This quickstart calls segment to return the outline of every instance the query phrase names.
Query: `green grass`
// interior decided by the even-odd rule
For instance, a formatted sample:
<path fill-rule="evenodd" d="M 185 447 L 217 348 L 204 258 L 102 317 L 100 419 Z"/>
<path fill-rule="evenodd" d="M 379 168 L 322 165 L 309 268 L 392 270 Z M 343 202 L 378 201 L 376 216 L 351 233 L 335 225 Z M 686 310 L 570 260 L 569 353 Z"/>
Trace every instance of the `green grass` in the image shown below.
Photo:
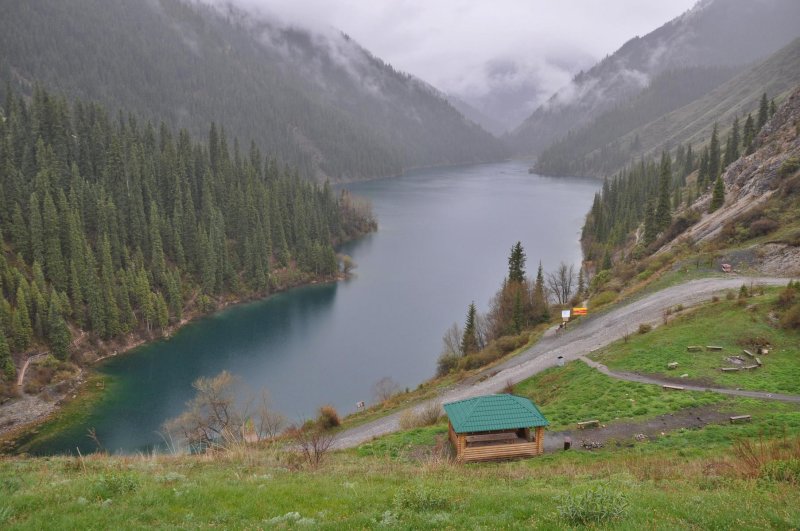
<path fill-rule="evenodd" d="M 557 367 L 549 369 L 515 386 L 515 393 L 528 397 L 535 402 L 550 423 L 549 429 L 554 430 L 575 428 L 575 423 L 589 419 L 596 419 L 604 423 L 620 420 L 639 420 L 687 408 L 711 405 L 725 405 L 732 406 L 735 402 L 719 394 L 695 392 L 673 393 L 662 390 L 659 386 L 635 383 L 612 379 L 589 367 L 581 361 L 574 361 L 561 368 Z"/>
<path fill-rule="evenodd" d="M 705 305 L 685 315 L 673 317 L 667 325 L 659 327 L 646 335 L 632 335 L 627 342 L 619 341 L 602 349 L 592 357 L 613 369 L 674 377 L 687 373 L 689 379 L 705 381 L 720 386 L 789 394 L 800 394 L 800 332 L 781 328 L 772 323 L 770 316 L 776 296 L 773 289 L 765 295 L 746 299 L 746 307 L 733 300 L 723 300 Z M 754 351 L 747 343 L 754 338 L 764 338 L 771 344 L 770 353 L 760 357 L 764 365 L 757 370 L 722 373 L 718 368 L 734 366 L 724 358 L 739 354 L 749 365 L 752 361 L 741 352 L 745 348 Z M 723 351 L 686 352 L 689 345 L 716 345 L 724 347 Z M 669 362 L 676 362 L 680 365 L 674 370 L 666 369 Z"/>
<path fill-rule="evenodd" d="M 449 463 L 409 462 L 357 456 L 353 451 L 334 455 L 319 470 L 289 470 L 277 454 L 269 450 L 236 452 L 211 459 L 204 456 L 116 458 L 112 457 L 31 459 L 4 459 L 0 463 L 0 525 L 7 529 L 199 527 L 242 528 L 296 528 L 311 525 L 325 529 L 399 528 L 510 529 L 561 529 L 570 526 L 557 515 L 566 495 L 578 497 L 590 489 L 604 489 L 623 496 L 628 506 L 618 519 L 600 523 L 623 529 L 730 528 L 792 528 L 800 524 L 800 490 L 782 481 L 744 478 L 715 463 L 727 459 L 724 453 L 702 450 L 700 455 L 685 455 L 647 443 L 631 450 L 561 453 L 530 460 L 462 466 Z"/>

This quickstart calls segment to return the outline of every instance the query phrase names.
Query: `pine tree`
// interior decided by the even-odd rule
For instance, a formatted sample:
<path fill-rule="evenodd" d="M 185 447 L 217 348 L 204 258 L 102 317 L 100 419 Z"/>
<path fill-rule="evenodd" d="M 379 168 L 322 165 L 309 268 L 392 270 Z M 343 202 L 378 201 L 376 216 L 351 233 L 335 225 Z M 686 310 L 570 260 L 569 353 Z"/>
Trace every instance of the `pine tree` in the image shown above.
<path fill-rule="evenodd" d="M 0 329 L 0 375 L 4 376 L 7 381 L 12 381 L 16 374 L 16 369 L 12 359 L 10 349 L 4 334 Z"/>
<path fill-rule="evenodd" d="M 759 107 L 757 122 L 757 130 L 760 131 L 767 121 L 769 117 L 769 104 L 767 98 L 766 91 L 762 95 L 760 102 Z"/>
<path fill-rule="evenodd" d="M 477 313 L 474 300 L 469 306 L 461 343 L 461 350 L 464 355 L 467 355 L 478 351 L 476 321 L 476 315 Z"/>
<path fill-rule="evenodd" d="M 540 260 L 538 268 L 536 280 L 534 285 L 533 298 L 533 313 L 534 319 L 538 322 L 547 322 L 550 318 L 549 305 L 548 305 L 544 282 L 544 277 L 542 264 Z"/>
<path fill-rule="evenodd" d="M 743 130 L 743 148 L 745 153 L 748 154 L 752 153 L 752 146 L 755 136 L 755 124 L 753 119 L 752 114 L 748 114 L 745 123 Z"/>
<path fill-rule="evenodd" d="M 709 151 L 707 146 L 705 146 L 701 155 L 697 181 L 698 192 L 705 190 L 709 181 Z"/>
<path fill-rule="evenodd" d="M 715 184 L 713 191 L 711 200 L 709 208 L 709 212 L 713 212 L 721 207 L 724 203 L 725 192 L 724 187 L 723 179 L 720 177 Z"/>
<path fill-rule="evenodd" d="M 670 226 L 672 220 L 670 204 L 670 188 L 672 176 L 671 171 L 671 159 L 668 153 L 664 151 L 661 158 L 659 186 L 658 201 L 655 214 L 656 218 L 656 228 L 659 233 Z"/>
<path fill-rule="evenodd" d="M 20 352 L 25 350 L 30 346 L 33 336 L 33 328 L 31 322 L 27 300 L 23 286 L 21 286 L 17 289 L 16 300 L 16 307 L 12 317 L 12 344 L 15 351 Z"/>
<path fill-rule="evenodd" d="M 709 151 L 708 174 L 710 181 L 713 182 L 720 176 L 720 147 L 718 137 L 718 131 L 717 124 L 714 123 L 712 134 L 709 146 Z"/>
<path fill-rule="evenodd" d="M 520 283 L 525 280 L 525 271 L 524 269 L 526 258 L 521 242 L 518 241 L 512 248 L 508 261 L 509 265 L 509 272 L 508 276 L 509 282 Z"/>
<path fill-rule="evenodd" d="M 655 211 L 655 206 L 652 199 L 647 202 L 644 215 L 644 244 L 648 245 L 654 241 L 658 234 L 658 226 Z"/>
<path fill-rule="evenodd" d="M 726 167 L 735 161 L 739 158 L 739 145 L 740 141 L 739 134 L 739 121 L 737 116 L 733 123 L 731 132 L 730 132 L 726 146 L 725 157 L 725 165 Z"/>
<path fill-rule="evenodd" d="M 63 318 L 60 314 L 58 307 L 55 301 L 56 297 L 52 297 L 48 313 L 48 339 L 54 355 L 59 359 L 63 360 L 68 359 L 71 336 L 68 328 Z"/>
<path fill-rule="evenodd" d="M 769 109 L 768 113 L 770 118 L 776 113 L 777 109 L 776 110 L 776 105 L 774 99 L 772 99 L 769 105 Z"/>

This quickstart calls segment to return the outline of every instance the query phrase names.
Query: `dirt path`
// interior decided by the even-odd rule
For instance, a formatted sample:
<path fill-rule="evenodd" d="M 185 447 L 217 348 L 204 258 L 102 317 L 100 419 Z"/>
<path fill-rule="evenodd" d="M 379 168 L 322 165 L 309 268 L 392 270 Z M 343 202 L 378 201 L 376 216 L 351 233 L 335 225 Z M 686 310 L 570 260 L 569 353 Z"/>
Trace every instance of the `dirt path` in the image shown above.
<path fill-rule="evenodd" d="M 19 372 L 17 380 L 17 385 L 20 390 L 22 390 L 24 382 L 24 378 L 27 370 L 30 364 L 38 360 L 46 357 L 46 354 L 37 354 L 27 358 Z"/>
<path fill-rule="evenodd" d="M 703 386 L 680 383 L 678 384 L 673 380 L 661 379 L 636 373 L 610 370 L 607 366 L 581 355 L 580 359 L 588 365 L 608 376 L 616 379 L 647 384 L 662 385 L 678 385 L 686 390 L 693 391 L 709 391 L 733 396 L 782 401 L 794 403 L 800 403 L 800 396 L 796 395 L 788 395 L 758 391 L 752 391 L 737 389 Z"/>
<path fill-rule="evenodd" d="M 737 289 L 743 284 L 785 285 L 790 279 L 759 277 L 738 277 L 694 280 L 653 293 L 614 310 L 590 317 L 558 334 L 549 333 L 533 346 L 503 363 L 490 369 L 475 379 L 462 383 L 444 391 L 436 400 L 444 403 L 501 391 L 509 381 L 515 383 L 530 377 L 556 364 L 560 355 L 567 363 L 622 338 L 624 334 L 634 332 L 640 324 L 646 323 L 657 326 L 661 321 L 664 310 L 680 304 L 689 307 L 709 300 L 714 293 L 730 289 Z M 338 448 L 354 447 L 372 439 L 398 430 L 402 410 L 390 415 L 342 432 L 334 445 Z M 769 398 L 760 396 L 755 398 Z M 415 407 L 421 408 L 424 404 Z"/>

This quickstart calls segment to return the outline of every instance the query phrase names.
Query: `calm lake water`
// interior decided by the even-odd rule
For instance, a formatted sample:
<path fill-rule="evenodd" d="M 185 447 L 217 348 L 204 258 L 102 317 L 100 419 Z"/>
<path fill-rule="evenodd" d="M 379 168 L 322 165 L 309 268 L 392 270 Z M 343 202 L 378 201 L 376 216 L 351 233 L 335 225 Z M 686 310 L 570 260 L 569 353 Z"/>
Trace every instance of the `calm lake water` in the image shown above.
<path fill-rule="evenodd" d="M 340 283 L 299 288 L 259 302 L 238 306 L 188 325 L 168 341 L 158 342 L 106 363 L 99 369 L 113 380 L 104 399 L 94 407 L 85 423 L 74 426 L 46 444 L 32 450 L 37 453 L 92 451 L 94 446 L 85 435 L 91 426 L 106 449 L 113 452 L 141 452 L 161 443 L 160 424 L 181 412 L 192 395 L 191 381 L 227 370 L 239 377 L 252 393 L 268 388 L 274 407 L 292 420 L 308 419 L 323 404 L 333 404 L 341 414 L 354 411 L 357 400 L 372 401 L 371 387 L 386 375 L 403 387 L 413 388 L 434 374 L 443 334 L 451 323 L 464 321 L 468 304 L 474 300 L 480 311 L 485 311 L 506 274 L 509 249 L 519 239 L 528 254 L 527 272 L 534 274 L 539 260 L 548 271 L 561 261 L 580 262 L 579 235 L 583 220 L 601 183 L 585 179 L 548 178 L 529 174 L 524 163 L 507 163 L 418 171 L 399 178 L 349 185 L 353 193 L 370 198 L 379 222 L 379 232 L 342 247 L 358 264 L 354 278 Z"/>

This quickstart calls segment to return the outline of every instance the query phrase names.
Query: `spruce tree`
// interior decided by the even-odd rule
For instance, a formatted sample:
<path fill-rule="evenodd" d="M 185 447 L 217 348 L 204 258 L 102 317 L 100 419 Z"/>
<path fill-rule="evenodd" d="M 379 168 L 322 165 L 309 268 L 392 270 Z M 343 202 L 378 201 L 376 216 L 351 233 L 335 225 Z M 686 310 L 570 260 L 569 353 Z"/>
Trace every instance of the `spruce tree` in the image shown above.
<path fill-rule="evenodd" d="M 672 176 L 671 171 L 671 159 L 668 153 L 664 151 L 661 158 L 658 199 L 655 216 L 656 216 L 656 228 L 659 233 L 669 227 L 672 221 L 670 203 L 670 188 Z"/>
<path fill-rule="evenodd" d="M 715 184 L 712 195 L 711 201 L 709 207 L 709 212 L 713 212 L 720 208 L 724 203 L 725 192 L 724 187 L 723 179 L 720 177 Z"/>
<path fill-rule="evenodd" d="M 508 262 L 509 264 L 509 271 L 508 278 L 510 282 L 517 283 L 522 283 L 525 278 L 525 273 L 524 269 L 526 258 L 521 242 L 518 242 L 512 247 Z"/>
<path fill-rule="evenodd" d="M 12 381 L 16 374 L 16 369 L 12 359 L 10 349 L 2 330 L 0 330 L 0 375 L 3 375 L 7 381 Z"/>
<path fill-rule="evenodd" d="M 753 119 L 752 114 L 748 114 L 745 123 L 743 130 L 743 149 L 746 154 L 752 153 L 752 145 L 754 140 L 755 134 L 755 124 Z"/>
<path fill-rule="evenodd" d="M 776 105 L 774 100 L 773 98 L 770 102 L 769 107 L 769 116 L 770 118 L 775 114 L 777 110 Z"/>
<path fill-rule="evenodd" d="M 467 355 L 478 351 L 476 321 L 476 315 L 477 313 L 474 300 L 469 306 L 461 343 L 462 354 Z"/>
<path fill-rule="evenodd" d="M 533 309 L 534 317 L 537 322 L 547 322 L 550 318 L 549 306 L 548 304 L 544 281 L 544 277 L 542 264 L 540 260 L 538 267 L 536 279 L 534 286 L 533 297 Z"/>
<path fill-rule="evenodd" d="M 769 104 L 767 98 L 766 91 L 762 95 L 760 102 L 759 107 L 757 122 L 757 129 L 759 132 L 769 118 Z"/>
<path fill-rule="evenodd" d="M 658 225 L 656 217 L 656 210 L 652 199 L 647 202 L 644 215 L 644 244 L 648 245 L 654 241 L 658 234 Z"/>
<path fill-rule="evenodd" d="M 716 123 L 714 123 L 712 134 L 709 146 L 709 152 L 708 175 L 711 182 L 716 181 L 720 174 L 720 156 L 721 158 L 720 147 L 718 137 L 718 128 Z"/>
<path fill-rule="evenodd" d="M 55 302 L 55 297 L 52 297 L 48 313 L 48 338 L 52 351 L 56 358 L 63 360 L 68 359 L 71 336 L 68 328 L 63 318 L 60 314 L 57 304 Z"/>

